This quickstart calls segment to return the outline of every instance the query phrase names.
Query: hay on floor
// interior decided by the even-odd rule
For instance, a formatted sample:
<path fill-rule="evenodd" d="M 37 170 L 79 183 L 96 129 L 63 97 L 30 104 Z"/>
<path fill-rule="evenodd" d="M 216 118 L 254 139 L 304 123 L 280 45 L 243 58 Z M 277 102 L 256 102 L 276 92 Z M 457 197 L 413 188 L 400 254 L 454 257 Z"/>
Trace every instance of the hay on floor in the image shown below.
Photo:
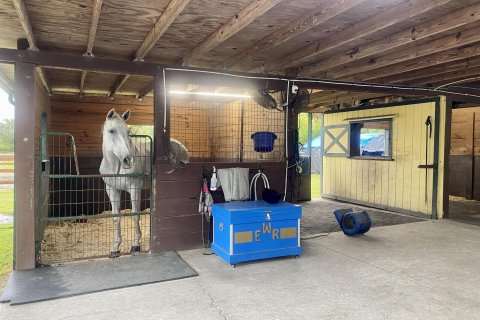
<path fill-rule="evenodd" d="M 43 264 L 48 264 L 88 258 L 109 256 L 114 242 L 114 229 L 113 218 L 96 218 L 94 216 L 81 222 L 73 221 L 49 221 L 44 230 L 40 251 L 40 262 Z M 133 243 L 134 231 L 133 216 L 121 217 L 121 224 L 122 242 L 120 248 L 122 254 L 129 254 Z M 142 234 L 141 243 L 141 252 L 148 252 L 150 249 L 150 214 L 140 216 L 140 226 Z M 131 210 L 122 210 L 121 213 L 129 213 Z M 104 211 L 102 215 L 112 213 L 109 211 Z"/>

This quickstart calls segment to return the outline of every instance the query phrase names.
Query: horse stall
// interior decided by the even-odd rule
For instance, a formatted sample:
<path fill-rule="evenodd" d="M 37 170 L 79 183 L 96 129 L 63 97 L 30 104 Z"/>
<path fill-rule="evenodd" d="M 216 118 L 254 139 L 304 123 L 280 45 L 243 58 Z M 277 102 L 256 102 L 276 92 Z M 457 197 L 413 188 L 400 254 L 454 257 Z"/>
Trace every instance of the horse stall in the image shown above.
<path fill-rule="evenodd" d="M 260 171 L 268 176 L 271 188 L 285 193 L 286 181 L 286 113 L 280 108 L 267 108 L 258 104 L 259 98 L 258 89 L 234 87 L 216 87 L 194 84 L 170 85 L 165 107 L 166 113 L 159 114 L 154 111 L 154 100 L 150 95 L 140 100 L 134 98 L 118 96 L 113 99 L 91 95 L 82 96 L 63 94 L 55 94 L 48 98 L 49 111 L 43 111 L 40 121 L 38 165 L 38 209 L 36 225 L 36 263 L 45 265 L 69 261 L 121 255 L 139 252 L 143 253 L 199 247 L 209 242 L 209 225 L 206 217 L 198 212 L 200 191 L 204 177 L 211 177 L 213 169 L 240 167 L 249 168 L 250 179 Z M 114 108 L 119 117 L 130 109 L 130 117 L 126 122 L 130 127 L 130 137 L 136 146 L 135 164 L 142 157 L 142 169 L 135 172 L 120 171 L 101 175 L 99 171 L 105 151 L 105 136 L 108 132 L 102 128 L 108 120 L 108 111 Z M 141 179 L 147 182 L 143 185 L 137 209 L 133 209 L 130 192 L 121 191 L 120 197 L 114 201 L 107 191 L 106 178 L 121 184 L 129 184 L 131 179 Z M 276 135 L 273 150 L 269 152 L 255 152 L 252 135 L 258 132 L 270 132 Z M 175 150 L 154 138 L 165 141 L 179 141 L 188 151 L 189 160 L 184 163 L 175 163 Z M 164 150 L 170 151 L 160 164 L 153 163 Z M 279 106 L 282 99 L 281 93 L 271 93 Z"/>
<path fill-rule="evenodd" d="M 116 223 L 120 219 L 119 231 L 123 239 L 118 250 L 122 254 L 129 253 L 135 236 L 136 219 L 140 220 L 141 235 L 139 241 L 142 245 L 140 251 L 147 253 L 150 249 L 150 218 L 152 175 L 152 138 L 147 135 L 131 134 L 132 143 L 136 146 L 134 154 L 136 163 L 141 163 L 138 169 L 131 173 L 120 172 L 109 174 L 99 174 L 102 157 L 102 126 L 110 109 L 114 107 L 120 115 L 128 109 L 134 116 L 129 123 L 134 126 L 153 126 L 153 106 L 139 103 L 127 105 L 97 103 L 85 96 L 82 102 L 74 102 L 74 97 L 55 95 L 50 98 L 50 120 L 44 113 L 40 138 L 40 155 L 39 159 L 40 173 L 40 199 L 44 199 L 40 205 L 37 238 L 38 249 L 37 262 L 43 264 L 106 256 L 110 255 L 115 241 Z M 107 194 L 106 179 L 110 179 L 113 185 L 127 183 L 132 179 L 141 179 L 146 182 L 140 190 L 123 191 L 115 204 Z M 130 194 L 138 191 L 140 195 L 140 208 L 132 209 Z M 112 205 L 118 206 L 120 212 L 112 212 Z"/>

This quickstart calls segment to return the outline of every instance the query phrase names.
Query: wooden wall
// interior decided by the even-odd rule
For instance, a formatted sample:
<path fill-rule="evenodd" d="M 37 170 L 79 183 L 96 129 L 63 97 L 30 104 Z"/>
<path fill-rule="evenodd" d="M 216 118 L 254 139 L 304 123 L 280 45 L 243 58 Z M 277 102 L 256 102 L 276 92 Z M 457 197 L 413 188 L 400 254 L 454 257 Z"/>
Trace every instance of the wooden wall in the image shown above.
<path fill-rule="evenodd" d="M 156 192 L 155 201 L 156 206 L 155 212 L 152 216 L 152 253 L 167 250 L 179 250 L 202 246 L 202 216 L 198 214 L 199 195 L 202 182 L 202 172 L 211 173 L 212 165 L 217 168 L 244 167 L 250 168 L 250 179 L 256 172 L 259 167 L 268 176 L 271 188 L 283 193 L 284 185 L 285 162 L 245 163 L 216 163 L 192 163 L 185 169 L 175 170 L 172 174 L 167 174 L 172 168 L 166 163 L 160 165 L 155 177 L 155 188 Z M 259 181 L 258 187 L 260 197 L 263 186 Z M 204 230 L 208 232 L 208 225 L 204 220 Z"/>
<path fill-rule="evenodd" d="M 451 142 L 450 155 L 449 194 L 464 197 L 470 199 L 480 200 L 480 108 L 475 107 L 473 108 L 464 108 L 452 110 Z"/>
<path fill-rule="evenodd" d="M 173 100 L 170 109 L 171 114 L 170 129 L 170 137 L 179 141 L 184 144 L 189 152 L 190 157 L 195 158 L 208 158 L 210 154 L 209 133 L 208 112 L 209 104 L 202 103 L 190 104 L 183 101 L 177 101 Z"/>
<path fill-rule="evenodd" d="M 122 113 L 128 109 L 132 112 L 127 124 L 140 125 L 153 125 L 153 106 L 151 100 L 140 102 L 135 99 L 118 99 L 111 101 L 104 99 L 86 98 L 80 99 L 75 96 L 53 96 L 51 102 L 50 126 L 48 131 L 65 132 L 71 133 L 75 137 L 77 148 L 78 157 L 98 157 L 102 155 L 102 127 L 107 113 L 111 108 L 115 108 L 118 113 Z"/>
<path fill-rule="evenodd" d="M 432 213 L 433 177 L 433 170 L 428 168 L 428 182 L 425 184 L 425 169 L 418 168 L 418 164 L 425 164 L 426 135 L 425 122 L 427 116 L 431 116 L 433 124 L 435 123 L 435 102 L 423 102 L 380 108 L 324 114 L 324 126 L 348 123 L 347 118 L 363 118 L 393 115 L 392 126 L 392 161 L 382 160 L 361 160 L 344 157 L 323 157 L 323 195 L 329 197 L 366 204 L 376 207 L 397 211 L 428 215 Z M 443 156 L 445 113 L 446 104 L 445 99 L 441 98 L 439 154 L 437 199 L 438 217 L 442 217 L 443 211 Z M 434 129 L 432 129 L 432 136 L 428 144 L 428 163 L 432 164 L 434 160 Z M 427 200 L 423 197 L 427 187 Z"/>

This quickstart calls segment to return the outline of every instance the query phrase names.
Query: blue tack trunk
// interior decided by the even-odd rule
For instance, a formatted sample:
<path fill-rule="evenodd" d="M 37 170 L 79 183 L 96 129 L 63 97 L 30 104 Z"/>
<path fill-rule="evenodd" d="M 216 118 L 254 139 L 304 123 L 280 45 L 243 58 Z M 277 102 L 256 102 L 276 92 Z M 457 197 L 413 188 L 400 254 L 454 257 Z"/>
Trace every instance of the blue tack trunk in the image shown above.
<path fill-rule="evenodd" d="M 213 240 L 212 249 L 214 253 L 230 264 L 241 262 L 292 255 L 299 256 L 302 251 L 300 244 L 300 220 L 302 213 L 301 206 L 283 202 L 275 204 L 269 204 L 262 200 L 260 201 L 245 201 L 217 204 L 212 205 L 213 225 Z"/>
<path fill-rule="evenodd" d="M 371 220 L 369 215 L 367 211 L 363 211 L 353 212 L 353 209 L 343 209 L 335 210 L 334 214 L 342 230 L 346 235 L 351 236 L 359 235 L 368 232 L 371 226 Z"/>

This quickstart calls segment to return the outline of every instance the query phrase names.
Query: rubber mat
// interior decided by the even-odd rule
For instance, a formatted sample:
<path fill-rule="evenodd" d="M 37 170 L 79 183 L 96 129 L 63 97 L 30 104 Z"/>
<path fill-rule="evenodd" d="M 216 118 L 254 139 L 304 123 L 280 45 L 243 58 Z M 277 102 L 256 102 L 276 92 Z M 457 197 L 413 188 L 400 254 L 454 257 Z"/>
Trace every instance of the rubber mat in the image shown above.
<path fill-rule="evenodd" d="M 11 305 L 15 305 L 48 300 L 108 290 L 172 280 L 195 276 L 198 274 L 174 251 L 154 254 L 121 257 L 116 259 L 106 259 L 77 263 L 73 263 L 60 266 L 51 266 L 29 270 L 13 272 L 0 299 L 2 303 L 10 302 Z"/>

